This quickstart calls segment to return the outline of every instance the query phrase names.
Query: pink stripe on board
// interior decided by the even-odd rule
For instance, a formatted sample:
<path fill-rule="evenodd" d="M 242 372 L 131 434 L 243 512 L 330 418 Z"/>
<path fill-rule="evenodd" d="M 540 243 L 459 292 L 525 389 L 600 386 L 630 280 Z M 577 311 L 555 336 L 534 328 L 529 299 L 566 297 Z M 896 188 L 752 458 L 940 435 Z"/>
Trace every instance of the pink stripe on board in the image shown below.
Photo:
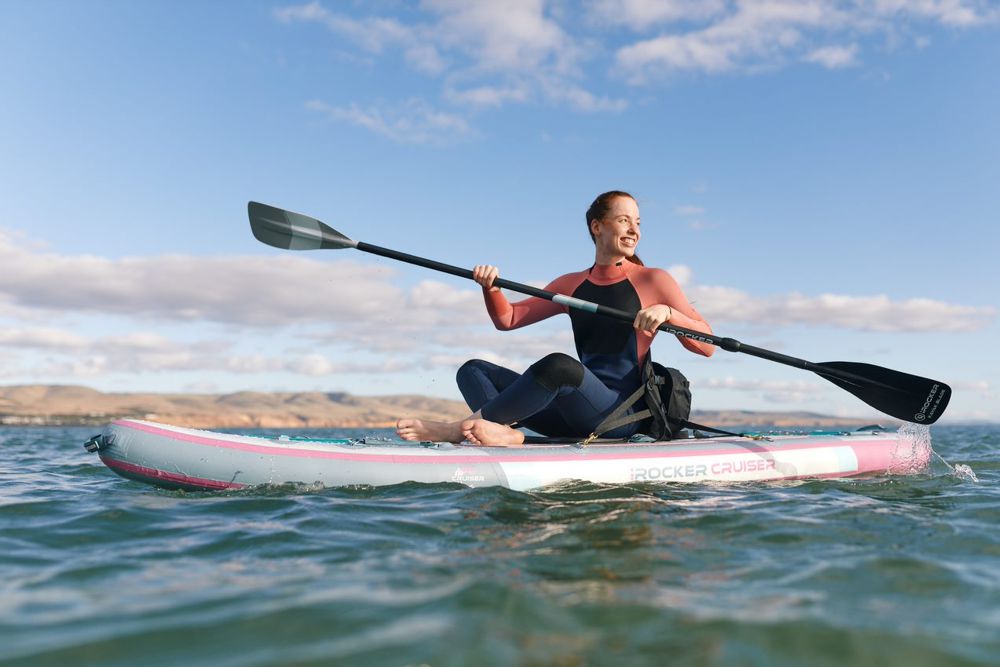
<path fill-rule="evenodd" d="M 413 455 L 371 454 L 322 451 L 263 445 L 213 438 L 209 436 L 179 432 L 168 428 L 125 420 L 118 420 L 113 425 L 140 431 L 175 440 L 213 447 L 238 450 L 275 456 L 389 463 L 422 464 L 461 464 L 580 461 L 636 459 L 656 459 L 689 456 L 721 456 L 739 454 L 774 452 L 779 453 L 851 445 L 847 439 L 838 439 L 827 442 L 804 443 L 788 446 L 768 447 L 766 443 L 748 442 L 746 447 L 733 446 L 725 449 L 708 448 L 701 450 L 688 449 L 673 451 L 643 451 L 596 454 L 591 453 L 581 454 L 579 450 L 570 450 L 564 455 L 536 455 L 516 454 L 502 455 L 439 454 L 420 456 Z M 894 440 L 870 440 L 863 443 L 868 448 L 883 448 L 892 444 Z"/>
<path fill-rule="evenodd" d="M 875 448 L 852 445 L 854 451 L 858 461 L 858 472 L 875 472 L 882 473 L 886 472 L 890 469 L 892 462 L 892 456 L 895 442 L 887 446 Z"/>
<path fill-rule="evenodd" d="M 163 481 L 211 490 L 236 489 L 244 488 L 244 484 L 206 479 L 179 474 L 146 467 L 102 456 L 101 460 L 110 468 L 117 469 L 135 475 L 143 477 L 152 482 Z"/>

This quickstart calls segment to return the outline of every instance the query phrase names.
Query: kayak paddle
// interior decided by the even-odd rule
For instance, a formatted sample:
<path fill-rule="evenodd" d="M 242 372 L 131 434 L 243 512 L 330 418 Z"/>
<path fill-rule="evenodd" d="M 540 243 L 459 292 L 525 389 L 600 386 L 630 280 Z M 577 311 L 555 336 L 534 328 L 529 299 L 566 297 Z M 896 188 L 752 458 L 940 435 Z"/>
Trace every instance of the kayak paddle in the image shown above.
<path fill-rule="evenodd" d="M 672 334 L 711 344 L 730 352 L 739 352 L 767 360 L 811 371 L 854 395 L 867 404 L 895 418 L 920 424 L 932 424 L 943 414 L 951 396 L 951 388 L 942 382 L 870 364 L 838 361 L 815 363 L 742 343 L 735 339 L 708 334 L 673 325 L 668 322 L 660 325 L 659 330 Z M 259 241 L 277 248 L 296 250 L 350 248 L 416 265 L 468 279 L 473 279 L 473 271 L 351 239 L 314 218 L 255 202 L 248 202 L 248 213 L 253 234 Z M 495 286 L 630 323 L 634 322 L 635 314 L 497 277 Z"/>

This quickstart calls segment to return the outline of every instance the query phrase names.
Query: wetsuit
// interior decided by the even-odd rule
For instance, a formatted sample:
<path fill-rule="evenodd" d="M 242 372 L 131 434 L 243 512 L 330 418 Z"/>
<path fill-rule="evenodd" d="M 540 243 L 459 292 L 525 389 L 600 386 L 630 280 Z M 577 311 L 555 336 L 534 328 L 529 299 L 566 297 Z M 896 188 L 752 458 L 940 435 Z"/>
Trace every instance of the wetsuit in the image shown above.
<path fill-rule="evenodd" d="M 512 304 L 498 291 L 484 291 L 488 311 L 497 329 L 508 330 L 523 327 L 563 312 L 570 316 L 579 360 L 560 353 L 551 354 L 531 365 L 523 375 L 483 360 L 470 360 L 459 369 L 457 377 L 459 388 L 471 409 L 480 412 L 485 419 L 499 423 L 523 425 L 543 435 L 577 437 L 589 435 L 601 420 L 641 385 L 641 366 L 648 358 L 653 335 L 635 330 L 630 324 L 534 297 Z M 594 266 L 584 271 L 560 276 L 544 289 L 634 313 L 650 305 L 663 304 L 672 307 L 671 324 L 711 334 L 711 328 L 691 305 L 674 279 L 668 272 L 625 261 L 615 265 Z M 678 336 L 678 340 L 691 351 L 709 357 L 714 350 L 714 346 Z M 642 421 L 611 430 L 607 437 L 629 437 L 647 425 Z"/>

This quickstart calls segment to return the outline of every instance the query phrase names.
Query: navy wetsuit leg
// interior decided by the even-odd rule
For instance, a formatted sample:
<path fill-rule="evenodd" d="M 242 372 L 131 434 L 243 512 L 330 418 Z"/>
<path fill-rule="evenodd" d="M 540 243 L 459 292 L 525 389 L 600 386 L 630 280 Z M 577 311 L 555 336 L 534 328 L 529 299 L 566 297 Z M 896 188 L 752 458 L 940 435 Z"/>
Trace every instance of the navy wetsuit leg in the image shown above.
<path fill-rule="evenodd" d="M 468 405 L 473 412 L 479 411 L 486 403 L 494 399 L 517 380 L 521 376 L 516 372 L 484 360 L 474 359 L 464 363 L 458 370 L 456 378 L 459 389 Z"/>
<path fill-rule="evenodd" d="M 481 412 L 484 418 L 498 423 L 522 425 L 544 435 L 558 437 L 579 437 L 588 435 L 624 398 L 608 387 L 595 375 L 578 361 L 567 355 L 552 354 L 533 364 L 522 376 L 508 369 L 480 360 L 468 361 L 458 372 L 458 385 L 471 409 Z M 628 437 L 638 431 L 639 424 L 629 424 L 608 433 L 606 437 Z"/>

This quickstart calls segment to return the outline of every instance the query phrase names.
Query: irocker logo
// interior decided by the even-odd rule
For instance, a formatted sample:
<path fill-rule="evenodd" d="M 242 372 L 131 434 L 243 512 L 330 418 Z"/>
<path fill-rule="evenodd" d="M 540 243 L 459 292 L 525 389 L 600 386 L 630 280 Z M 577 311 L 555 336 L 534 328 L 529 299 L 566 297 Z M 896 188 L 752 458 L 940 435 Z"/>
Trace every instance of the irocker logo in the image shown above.
<path fill-rule="evenodd" d="M 689 333 L 685 331 L 680 331 L 668 327 L 663 330 L 665 331 L 694 340 L 710 344 L 716 344 L 716 341 L 710 338 Z"/>
<path fill-rule="evenodd" d="M 943 396 L 943 392 L 939 395 L 940 384 L 935 383 L 932 387 L 919 412 L 915 415 L 914 419 L 918 422 L 922 422 L 926 420 L 928 416 L 933 417 L 937 410 L 937 406 L 940 402 Z M 937 401 L 934 400 L 937 395 Z"/>
<path fill-rule="evenodd" d="M 465 469 L 458 467 L 451 478 L 452 482 L 464 483 L 479 482 L 485 482 L 485 475 L 480 474 L 479 475 L 475 469 Z"/>
<path fill-rule="evenodd" d="M 632 481 L 652 481 L 704 477 L 709 474 L 720 475 L 761 472 L 775 469 L 775 461 L 771 459 L 733 459 L 720 461 L 710 464 L 685 464 L 638 468 L 630 468 L 630 477 Z"/>

